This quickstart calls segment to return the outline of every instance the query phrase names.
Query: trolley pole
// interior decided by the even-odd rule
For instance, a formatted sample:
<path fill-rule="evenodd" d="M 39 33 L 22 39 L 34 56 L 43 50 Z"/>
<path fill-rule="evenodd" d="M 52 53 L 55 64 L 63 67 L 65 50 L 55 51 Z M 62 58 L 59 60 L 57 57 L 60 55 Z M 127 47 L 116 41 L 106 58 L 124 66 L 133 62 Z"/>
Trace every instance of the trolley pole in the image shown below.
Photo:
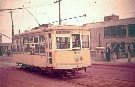
<path fill-rule="evenodd" d="M 12 25 L 12 42 L 13 44 L 13 40 L 14 30 L 13 19 L 12 15 L 12 11 L 8 12 L 11 13 L 11 17 Z"/>
<path fill-rule="evenodd" d="M 57 3 L 58 1 L 59 5 L 59 25 L 61 25 L 61 14 L 60 10 L 61 10 L 60 4 L 61 0 L 56 1 L 53 3 Z"/>

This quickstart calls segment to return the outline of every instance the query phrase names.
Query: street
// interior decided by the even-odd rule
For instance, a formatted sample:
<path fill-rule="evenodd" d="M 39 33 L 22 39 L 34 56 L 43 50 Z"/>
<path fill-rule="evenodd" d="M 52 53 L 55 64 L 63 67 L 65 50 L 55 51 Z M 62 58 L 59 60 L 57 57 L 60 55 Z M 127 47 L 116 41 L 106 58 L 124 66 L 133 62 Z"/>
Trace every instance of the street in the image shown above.
<path fill-rule="evenodd" d="M 87 68 L 87 72 L 85 73 L 84 71 L 80 71 L 78 76 L 74 77 L 64 78 L 59 78 L 53 77 L 46 75 L 40 74 L 36 72 L 33 72 L 28 70 L 22 69 L 12 62 L 12 58 L 11 57 L 7 58 L 6 57 L 4 58 L 0 57 L 0 87 L 135 87 L 135 64 L 133 64 L 129 66 L 128 65 L 124 66 L 122 64 L 117 66 L 118 65 L 113 66 L 115 65 L 99 64 L 93 64 L 91 67 Z"/>

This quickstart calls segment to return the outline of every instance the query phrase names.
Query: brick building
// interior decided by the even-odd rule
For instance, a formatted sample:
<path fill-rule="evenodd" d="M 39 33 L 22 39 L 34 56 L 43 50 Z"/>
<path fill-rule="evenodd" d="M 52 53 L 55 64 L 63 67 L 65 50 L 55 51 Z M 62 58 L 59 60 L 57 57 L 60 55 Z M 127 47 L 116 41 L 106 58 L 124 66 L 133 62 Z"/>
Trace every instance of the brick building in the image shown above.
<path fill-rule="evenodd" d="M 85 24 L 83 25 L 89 27 L 89 28 L 91 32 L 91 41 L 90 46 L 91 44 L 91 50 L 95 50 L 96 47 L 100 45 L 104 47 L 108 44 L 109 44 L 110 48 L 113 49 L 113 47 L 114 47 L 116 43 L 120 43 L 119 44 L 121 48 L 121 50 L 124 50 L 126 54 L 126 50 L 128 49 L 130 43 L 130 48 L 134 54 L 135 52 L 135 18 L 119 19 L 119 17 L 115 15 L 111 15 L 113 16 L 108 16 L 104 17 L 104 21 L 103 22 L 91 23 Z"/>

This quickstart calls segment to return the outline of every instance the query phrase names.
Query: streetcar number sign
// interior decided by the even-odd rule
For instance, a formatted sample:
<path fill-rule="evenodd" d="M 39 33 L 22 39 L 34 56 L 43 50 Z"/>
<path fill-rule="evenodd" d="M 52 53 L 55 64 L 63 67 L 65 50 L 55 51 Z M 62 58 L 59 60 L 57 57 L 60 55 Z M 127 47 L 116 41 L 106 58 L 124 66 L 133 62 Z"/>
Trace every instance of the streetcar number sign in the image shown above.
<path fill-rule="evenodd" d="M 56 34 L 70 34 L 70 31 L 56 31 Z"/>

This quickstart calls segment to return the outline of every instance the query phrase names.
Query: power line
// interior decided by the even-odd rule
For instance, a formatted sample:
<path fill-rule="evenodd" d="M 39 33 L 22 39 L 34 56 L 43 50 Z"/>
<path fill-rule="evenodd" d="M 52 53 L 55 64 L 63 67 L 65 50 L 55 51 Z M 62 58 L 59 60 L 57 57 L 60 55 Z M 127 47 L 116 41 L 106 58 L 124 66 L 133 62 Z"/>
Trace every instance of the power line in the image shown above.
<path fill-rule="evenodd" d="M 2 35 L 6 37 L 7 38 L 12 39 L 12 38 L 2 33 L 0 33 Z"/>
<path fill-rule="evenodd" d="M 83 15 L 76 17 L 72 17 L 67 19 L 59 20 L 62 21 L 74 19 L 81 17 L 86 17 L 86 14 L 83 14 Z M 53 22 L 51 23 L 54 23 L 59 22 L 57 21 Z"/>
<path fill-rule="evenodd" d="M 26 7 L 25 5 L 25 8 L 30 8 L 42 6 L 50 5 L 50 6 L 54 4 L 55 3 L 48 4 L 46 1 L 45 4 L 41 4 L 30 6 Z M 30 2 L 29 1 L 29 3 L 30 3 Z"/>
<path fill-rule="evenodd" d="M 33 17 L 38 24 L 39 25 L 40 25 L 36 18 L 35 18 L 32 13 L 23 6 L 31 15 L 32 16 L 33 16 Z"/>

